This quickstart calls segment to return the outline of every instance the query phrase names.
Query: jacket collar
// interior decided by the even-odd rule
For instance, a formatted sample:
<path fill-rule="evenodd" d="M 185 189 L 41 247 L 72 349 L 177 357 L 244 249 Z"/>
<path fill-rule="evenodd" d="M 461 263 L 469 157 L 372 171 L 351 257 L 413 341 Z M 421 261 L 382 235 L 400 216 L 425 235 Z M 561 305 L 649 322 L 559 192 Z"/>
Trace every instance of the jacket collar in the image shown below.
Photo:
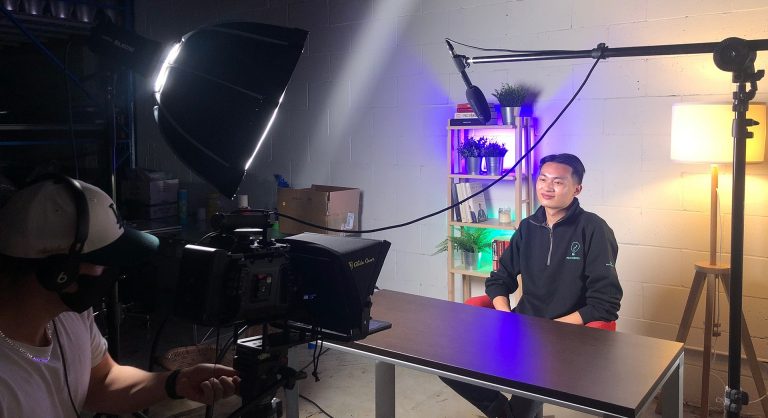
<path fill-rule="evenodd" d="M 571 203 L 567 208 L 566 214 L 559 220 L 555 223 L 562 223 L 574 217 L 576 213 L 580 210 L 580 204 L 578 198 L 574 197 L 573 201 Z M 542 226 L 546 226 L 546 214 L 544 206 L 540 206 L 536 211 L 529 219 L 534 223 Z"/>

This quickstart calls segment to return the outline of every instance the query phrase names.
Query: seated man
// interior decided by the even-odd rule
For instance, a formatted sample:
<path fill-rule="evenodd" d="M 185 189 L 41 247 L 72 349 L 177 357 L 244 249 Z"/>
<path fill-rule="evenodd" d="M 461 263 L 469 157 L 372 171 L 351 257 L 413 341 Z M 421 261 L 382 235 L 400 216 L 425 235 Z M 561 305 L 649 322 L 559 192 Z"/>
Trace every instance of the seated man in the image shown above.
<path fill-rule="evenodd" d="M 200 365 L 172 372 L 152 373 L 117 364 L 107 352 L 106 342 L 95 325 L 91 306 L 102 298 L 113 283 L 105 268 L 143 261 L 158 248 L 158 240 L 153 236 L 123 227 L 112 200 L 102 191 L 86 183 L 63 177 L 37 182 L 12 194 L 0 211 L 0 371 L 0 417 L 78 417 L 84 410 L 114 414 L 138 411 L 165 399 L 183 397 L 200 402 L 209 403 L 235 393 L 240 381 L 234 370 L 224 366 Z"/>
<path fill-rule="evenodd" d="M 501 256 L 499 268 L 486 280 L 486 293 L 497 310 L 511 312 L 509 297 L 518 287 L 517 276 L 522 275 L 523 295 L 513 312 L 575 324 L 583 324 L 594 321 L 613 321 L 617 319 L 622 292 L 615 267 L 618 248 L 613 232 L 602 218 L 582 209 L 576 196 L 580 193 L 585 169 L 578 157 L 570 154 L 557 154 L 544 157 L 540 162 L 540 172 L 536 182 L 536 193 L 541 206 L 534 214 L 523 220 L 511 240 L 510 245 Z M 534 417 L 542 403 L 514 396 L 510 401 L 498 391 L 444 378 L 442 380 L 489 417 Z"/>

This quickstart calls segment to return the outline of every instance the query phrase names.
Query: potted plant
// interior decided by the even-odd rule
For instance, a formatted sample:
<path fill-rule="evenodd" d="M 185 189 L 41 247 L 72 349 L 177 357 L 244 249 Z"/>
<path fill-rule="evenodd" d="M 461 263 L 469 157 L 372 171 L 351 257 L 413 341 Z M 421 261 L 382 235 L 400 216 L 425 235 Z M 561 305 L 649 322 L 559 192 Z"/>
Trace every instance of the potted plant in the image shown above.
<path fill-rule="evenodd" d="M 489 175 L 498 176 L 501 174 L 504 156 L 508 151 L 504 144 L 493 141 L 489 141 L 485 146 L 483 152 L 483 156 L 485 157 L 487 170 Z"/>
<path fill-rule="evenodd" d="M 436 250 L 433 255 L 448 251 L 450 242 L 450 247 L 461 254 L 460 258 L 463 265 L 468 269 L 473 270 L 477 269 L 480 258 L 482 252 L 491 248 L 492 243 L 488 235 L 491 230 L 484 228 L 475 228 L 461 227 L 459 236 L 449 236 L 436 246 Z"/>
<path fill-rule="evenodd" d="M 498 101 L 501 107 L 502 117 L 502 124 L 507 125 L 515 125 L 514 118 L 520 115 L 520 107 L 525 103 L 529 101 L 532 93 L 532 89 L 526 85 L 518 84 L 512 85 L 508 83 L 503 83 L 501 88 L 495 90 L 493 95 Z"/>
<path fill-rule="evenodd" d="M 477 139 L 471 136 L 459 144 L 457 151 L 460 156 L 465 159 L 466 170 L 468 174 L 479 174 L 484 149 L 488 139 L 481 137 Z"/>

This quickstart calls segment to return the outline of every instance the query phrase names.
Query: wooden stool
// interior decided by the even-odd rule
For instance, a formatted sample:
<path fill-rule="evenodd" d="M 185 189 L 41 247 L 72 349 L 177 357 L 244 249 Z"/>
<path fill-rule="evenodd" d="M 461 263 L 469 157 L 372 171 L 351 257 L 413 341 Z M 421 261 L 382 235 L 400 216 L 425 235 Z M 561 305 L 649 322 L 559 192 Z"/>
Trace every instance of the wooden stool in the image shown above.
<path fill-rule="evenodd" d="M 695 274 L 677 335 L 676 341 L 684 343 L 688 336 L 693 319 L 705 282 L 707 283 L 705 318 L 704 341 L 702 371 L 701 404 L 701 417 L 708 417 L 709 407 L 709 382 L 711 362 L 713 324 L 712 320 L 717 280 L 721 280 L 726 296 L 730 301 L 730 266 L 723 264 L 711 264 L 704 262 L 695 263 Z M 765 385 L 745 318 L 742 311 L 741 319 L 742 327 L 742 343 L 758 393 L 757 397 L 763 396 L 766 392 Z M 761 401 L 764 413 L 768 416 L 768 396 Z M 740 353 L 730 355 L 742 355 Z"/>

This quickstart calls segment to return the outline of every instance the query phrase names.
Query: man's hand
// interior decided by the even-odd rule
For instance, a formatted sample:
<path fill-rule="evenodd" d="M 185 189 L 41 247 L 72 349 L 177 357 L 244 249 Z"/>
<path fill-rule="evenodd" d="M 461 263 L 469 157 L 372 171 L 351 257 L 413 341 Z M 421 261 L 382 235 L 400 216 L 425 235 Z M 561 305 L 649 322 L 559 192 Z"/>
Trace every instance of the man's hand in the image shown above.
<path fill-rule="evenodd" d="M 176 382 L 176 393 L 188 399 L 202 403 L 209 404 L 228 397 L 239 392 L 240 379 L 234 369 L 225 366 L 209 364 L 201 364 L 186 368 L 181 370 Z"/>
<path fill-rule="evenodd" d="M 578 311 L 576 311 L 572 313 L 559 318 L 553 319 L 556 321 L 574 324 L 579 325 L 584 325 L 583 319 Z"/>

